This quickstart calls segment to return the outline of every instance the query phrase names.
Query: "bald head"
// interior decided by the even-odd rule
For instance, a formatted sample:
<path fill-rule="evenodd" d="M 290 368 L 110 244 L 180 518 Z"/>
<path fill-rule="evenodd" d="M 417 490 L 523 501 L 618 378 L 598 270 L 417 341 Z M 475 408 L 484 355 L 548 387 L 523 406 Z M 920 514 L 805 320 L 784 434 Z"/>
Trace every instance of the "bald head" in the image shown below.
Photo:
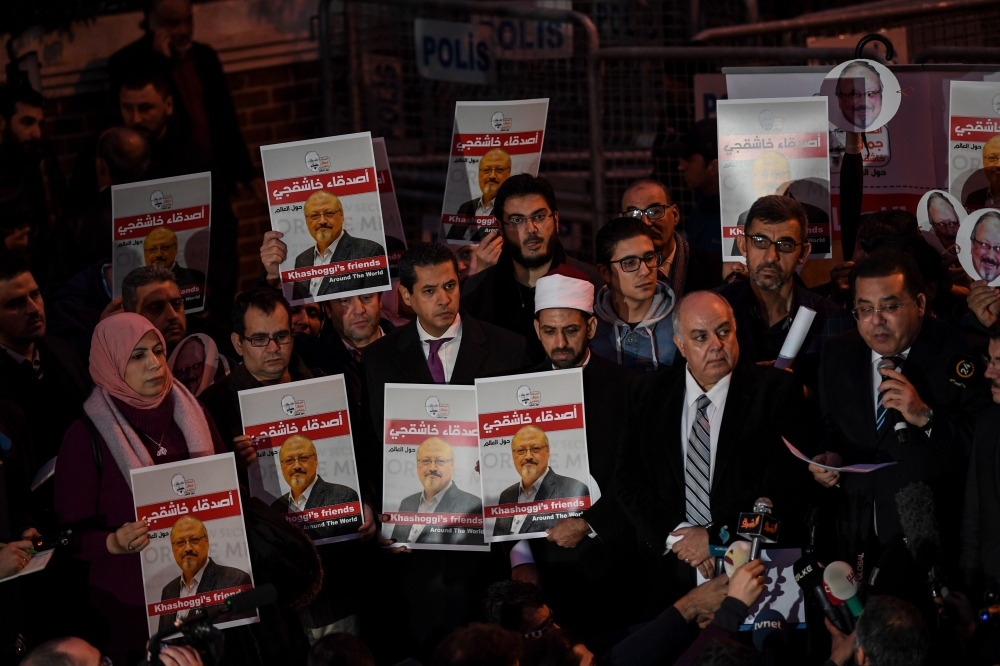
<path fill-rule="evenodd" d="M 122 184 L 140 181 L 145 177 L 150 165 L 150 147 L 145 137 L 136 130 L 120 126 L 106 129 L 100 136 L 97 147 L 97 169 L 100 180 L 102 176 L 108 180 L 102 186 Z"/>
<path fill-rule="evenodd" d="M 674 328 L 674 340 L 687 362 L 689 371 L 704 391 L 708 391 L 732 371 L 738 361 L 739 351 L 736 335 L 736 325 L 733 310 L 727 301 L 719 295 L 705 291 L 691 292 L 681 300 L 671 315 Z"/>
<path fill-rule="evenodd" d="M 143 245 L 144 258 L 146 266 L 156 266 L 169 269 L 175 264 L 178 249 L 178 243 L 176 233 L 165 227 L 157 227 L 146 238 Z"/>
<path fill-rule="evenodd" d="M 101 666 L 101 652 L 84 640 L 76 637 L 66 637 L 51 640 L 41 644 L 34 648 L 21 663 L 22 666 Z"/>
<path fill-rule="evenodd" d="M 343 207 L 338 197 L 331 192 L 320 190 L 313 193 L 306 201 L 304 205 L 304 214 L 307 226 L 321 253 L 325 252 L 328 247 L 339 238 L 343 230 L 344 218 Z"/>
<path fill-rule="evenodd" d="M 425 499 L 429 500 L 439 492 L 443 491 L 451 482 L 454 472 L 454 455 L 452 447 L 443 439 L 435 437 L 426 440 L 419 446 L 416 452 L 417 469 L 418 477 L 424 489 Z"/>

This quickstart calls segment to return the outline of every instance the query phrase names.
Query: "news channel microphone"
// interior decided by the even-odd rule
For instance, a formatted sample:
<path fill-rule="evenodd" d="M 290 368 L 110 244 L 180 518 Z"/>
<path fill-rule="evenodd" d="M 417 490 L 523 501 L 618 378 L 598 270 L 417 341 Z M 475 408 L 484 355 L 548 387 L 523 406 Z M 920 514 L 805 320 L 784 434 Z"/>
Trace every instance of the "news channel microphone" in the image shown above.
<path fill-rule="evenodd" d="M 886 413 L 886 417 L 892 425 L 898 441 L 901 443 L 907 443 L 912 440 L 912 436 L 909 430 L 909 424 L 902 416 L 898 410 L 891 408 L 887 408 Z M 885 369 L 894 370 L 898 369 L 893 360 L 888 358 L 882 358 L 877 365 L 878 373 L 883 376 L 883 383 L 886 379 L 881 371 Z"/>
<path fill-rule="evenodd" d="M 785 618 L 781 613 L 771 607 L 761 611 L 757 614 L 753 622 L 753 631 L 752 636 L 754 645 L 764 658 L 765 666 L 778 666 L 785 663 L 785 654 L 788 640 L 787 625 Z"/>
<path fill-rule="evenodd" d="M 984 372 L 988 361 L 983 356 L 974 354 L 955 354 L 949 360 L 946 370 L 946 375 L 950 382 L 964 388 L 974 387 L 982 384 L 986 381 Z"/>
<path fill-rule="evenodd" d="M 857 595 L 859 587 L 859 582 L 852 567 L 845 562 L 836 561 L 829 564 L 824 571 L 823 578 L 829 592 L 837 599 L 843 602 L 854 618 L 859 617 L 863 610 L 863 605 Z"/>
<path fill-rule="evenodd" d="M 755 502 L 753 512 L 740 514 L 737 534 L 750 540 L 751 544 L 750 560 L 759 559 L 763 543 L 774 543 L 778 541 L 780 525 L 779 521 L 771 515 L 773 504 L 767 497 L 761 497 Z"/>
<path fill-rule="evenodd" d="M 710 556 L 714 558 L 715 562 L 715 572 L 717 576 L 725 571 L 724 560 L 728 549 L 724 546 L 710 545 L 709 550 Z"/>
<path fill-rule="evenodd" d="M 932 597 L 942 599 L 948 596 L 949 592 L 941 571 L 939 557 L 941 544 L 936 515 L 936 505 L 933 492 L 928 485 L 922 482 L 914 482 L 902 488 L 896 493 L 895 500 L 905 541 L 914 561 L 929 584 Z"/>
<path fill-rule="evenodd" d="M 823 567 L 818 561 L 810 558 L 800 558 L 793 566 L 793 571 L 796 582 L 805 595 L 812 595 L 813 599 L 819 604 L 827 618 L 843 633 L 849 634 L 852 630 L 842 613 L 838 612 L 828 598 L 824 588 Z"/>

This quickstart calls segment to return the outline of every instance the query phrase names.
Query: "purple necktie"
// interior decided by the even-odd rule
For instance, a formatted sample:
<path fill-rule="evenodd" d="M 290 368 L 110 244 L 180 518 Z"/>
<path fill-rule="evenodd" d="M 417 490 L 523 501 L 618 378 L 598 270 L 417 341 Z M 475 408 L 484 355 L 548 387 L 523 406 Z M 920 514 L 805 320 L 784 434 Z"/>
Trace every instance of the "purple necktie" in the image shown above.
<path fill-rule="evenodd" d="M 438 352 L 444 344 L 455 338 L 442 338 L 435 340 L 428 340 L 429 347 L 429 351 L 427 359 L 428 368 L 435 383 L 442 384 L 446 383 L 446 378 L 443 364 Z"/>

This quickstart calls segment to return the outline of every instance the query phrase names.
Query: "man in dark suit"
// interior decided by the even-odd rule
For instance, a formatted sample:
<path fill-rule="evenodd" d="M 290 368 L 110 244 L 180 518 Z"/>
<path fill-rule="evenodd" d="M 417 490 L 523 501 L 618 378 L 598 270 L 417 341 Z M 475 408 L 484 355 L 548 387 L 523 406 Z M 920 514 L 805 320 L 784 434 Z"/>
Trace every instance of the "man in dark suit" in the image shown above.
<path fill-rule="evenodd" d="M 354 237 L 343 230 L 344 220 L 343 207 L 338 197 L 329 192 L 321 190 L 312 194 L 304 203 L 304 214 L 309 232 L 316 242 L 316 246 L 305 250 L 296 257 L 295 268 L 300 269 L 354 260 L 366 259 L 384 256 L 386 250 L 379 244 L 370 240 Z M 313 297 L 389 285 L 388 268 L 348 272 L 345 280 L 333 275 L 295 282 L 293 289 L 293 301 Z"/>
<path fill-rule="evenodd" d="M 707 292 L 695 292 L 685 297 L 672 313 L 677 346 L 687 362 L 633 380 L 619 443 L 614 485 L 620 502 L 657 565 L 649 584 L 662 588 L 661 603 L 667 605 L 695 585 L 695 570 L 710 579 L 714 574 L 714 561 L 710 556 L 709 544 L 722 544 L 736 533 L 739 513 L 751 511 L 757 498 L 769 497 L 782 524 L 780 547 L 796 545 L 796 525 L 803 523 L 802 496 L 809 480 L 804 466 L 785 449 L 782 436 L 801 447 L 807 440 L 808 410 L 800 383 L 789 373 L 767 367 L 741 363 L 733 311 L 723 297 Z"/>
<path fill-rule="evenodd" d="M 863 573 L 871 572 L 889 541 L 903 533 L 894 495 L 908 484 L 923 481 L 932 487 L 940 516 L 959 516 L 963 495 L 961 491 L 976 415 L 990 403 L 984 391 L 962 388 L 948 381 L 946 371 L 953 356 L 968 349 L 965 334 L 945 323 L 925 316 L 927 304 L 921 274 L 912 257 L 893 249 L 881 249 L 867 256 L 852 269 L 851 283 L 858 328 L 829 340 L 823 351 L 820 372 L 820 405 L 822 417 L 824 452 L 812 460 L 831 467 L 860 463 L 896 463 L 870 473 L 844 475 L 815 466 L 808 467 L 818 483 L 836 496 L 839 560 L 864 563 Z M 957 520 L 941 521 L 943 549 L 953 562 L 959 538 Z"/>
<path fill-rule="evenodd" d="M 166 584 L 162 589 L 160 602 L 197 596 L 207 593 L 243 587 L 252 586 L 252 580 L 248 573 L 237 568 L 219 565 L 209 558 L 209 538 L 206 526 L 196 517 L 187 515 L 178 519 L 171 529 L 170 538 L 174 559 L 181 571 L 181 575 Z M 188 615 L 190 611 L 181 611 L 160 616 L 159 627 L 160 632 L 170 627 L 178 617 L 182 619 Z M 255 611 L 227 618 L 233 620 L 255 616 Z"/>
<path fill-rule="evenodd" d="M 479 497 L 460 489 L 453 483 L 454 465 L 454 454 L 451 446 L 443 438 L 433 437 L 424 441 L 416 450 L 416 470 L 424 490 L 402 499 L 398 511 L 410 513 L 430 513 L 482 515 L 482 503 Z M 397 543 L 426 543 L 460 545 L 484 545 L 482 533 L 471 534 L 464 530 L 457 532 L 453 528 L 419 524 L 396 524 L 392 533 L 392 540 Z"/>

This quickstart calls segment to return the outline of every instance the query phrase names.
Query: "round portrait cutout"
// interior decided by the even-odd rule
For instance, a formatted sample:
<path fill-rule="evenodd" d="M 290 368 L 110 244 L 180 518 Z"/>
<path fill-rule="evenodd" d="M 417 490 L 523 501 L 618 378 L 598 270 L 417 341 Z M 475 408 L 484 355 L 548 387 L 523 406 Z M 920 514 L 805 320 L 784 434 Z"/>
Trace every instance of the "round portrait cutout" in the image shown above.
<path fill-rule="evenodd" d="M 917 206 L 916 215 L 921 233 L 931 246 L 941 252 L 954 248 L 958 234 L 960 224 L 966 216 L 967 212 L 958 199 L 946 191 L 940 190 L 930 190 L 923 195 Z"/>
<path fill-rule="evenodd" d="M 829 98 L 829 121 L 844 131 L 863 132 L 876 130 L 889 122 L 898 110 L 901 99 L 900 87 L 897 79 L 885 66 L 872 60 L 858 59 L 845 62 L 831 70 L 821 86 L 821 93 Z"/>
<path fill-rule="evenodd" d="M 957 239 L 959 261 L 966 272 L 974 280 L 986 280 L 989 286 L 1000 286 L 1000 210 L 989 208 L 976 211 L 964 218 L 959 227 Z"/>

